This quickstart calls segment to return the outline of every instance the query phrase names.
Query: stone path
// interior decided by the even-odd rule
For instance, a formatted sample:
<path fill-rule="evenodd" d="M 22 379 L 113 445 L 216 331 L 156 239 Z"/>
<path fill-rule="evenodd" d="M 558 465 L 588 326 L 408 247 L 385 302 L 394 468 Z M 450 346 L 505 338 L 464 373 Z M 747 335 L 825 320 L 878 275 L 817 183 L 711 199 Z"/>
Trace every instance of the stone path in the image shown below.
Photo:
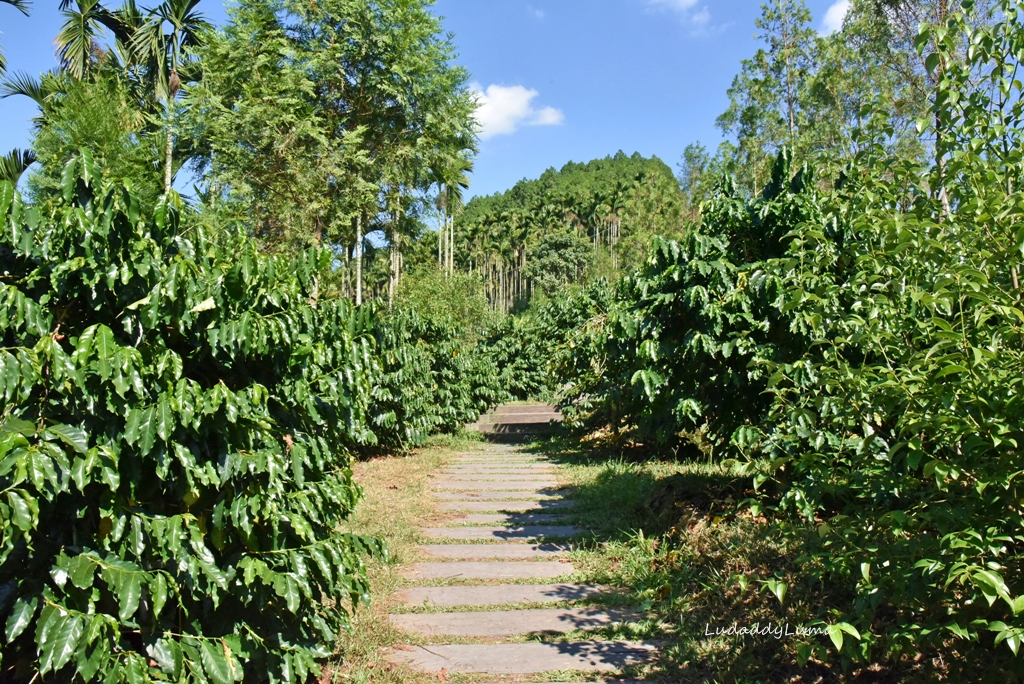
<path fill-rule="evenodd" d="M 490 445 L 464 455 L 430 480 L 440 511 L 451 512 L 443 523 L 420 530 L 427 543 L 418 548 L 432 560 L 411 565 L 404 574 L 415 586 L 399 591 L 396 598 L 405 611 L 389 616 L 395 628 L 410 635 L 415 644 L 396 647 L 388 655 L 393 662 L 436 675 L 444 682 L 446 672 L 473 676 L 538 676 L 544 673 L 577 673 L 579 680 L 592 681 L 595 674 L 612 673 L 650 660 L 656 652 L 652 644 L 602 640 L 598 638 L 567 641 L 558 634 L 596 630 L 617 623 L 640 619 L 635 613 L 589 605 L 607 589 L 567 582 L 575 570 L 567 557 L 574 539 L 587 532 L 571 523 L 572 503 L 561 485 L 557 468 L 547 459 L 525 453 L 510 446 Z"/>

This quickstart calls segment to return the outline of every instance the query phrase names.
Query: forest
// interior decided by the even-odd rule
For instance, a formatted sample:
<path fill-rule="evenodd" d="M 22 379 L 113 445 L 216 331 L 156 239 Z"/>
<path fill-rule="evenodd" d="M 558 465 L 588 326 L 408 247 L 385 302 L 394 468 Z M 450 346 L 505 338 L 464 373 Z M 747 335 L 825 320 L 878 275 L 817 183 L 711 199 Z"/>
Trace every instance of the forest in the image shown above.
<path fill-rule="evenodd" d="M 819 35 L 802 0 L 766 0 L 756 26 L 762 48 L 740 64 L 717 125 L 726 141 L 713 151 L 694 141 L 673 171 L 663 160 L 621 152 L 561 166 L 495 195 L 467 198 L 479 139 L 471 81 L 429 0 L 238 0 L 223 27 L 208 24 L 197 0 L 106 6 L 98 0 L 59 0 L 64 24 L 53 40 L 61 66 L 44 74 L 11 73 L 0 59 L 0 98 L 30 98 L 38 107 L 31 146 L 0 158 L 0 332 L 0 679 L 13 682 L 313 682 L 370 591 L 365 565 L 389 553 L 380 540 L 343 527 L 363 495 L 352 466 L 361 459 L 405 455 L 438 435 L 455 435 L 496 405 L 515 400 L 550 400 L 566 415 L 562 439 L 609 460 L 659 459 L 711 468 L 715 518 L 775 545 L 769 575 L 745 571 L 717 579 L 730 610 L 772 602 L 783 618 L 839 629 L 749 654 L 723 655 L 721 681 L 1020 681 L 1024 635 L 1024 431 L 1024 296 L 1023 4 L 1018 0 L 853 0 L 840 32 Z M 692 604 L 686 535 L 668 531 L 651 545 L 639 535 L 651 605 L 669 611 Z M 743 669 L 745 656 L 782 675 L 773 680 Z M 27 0 L 0 0 L 0 13 L 33 11 Z"/>

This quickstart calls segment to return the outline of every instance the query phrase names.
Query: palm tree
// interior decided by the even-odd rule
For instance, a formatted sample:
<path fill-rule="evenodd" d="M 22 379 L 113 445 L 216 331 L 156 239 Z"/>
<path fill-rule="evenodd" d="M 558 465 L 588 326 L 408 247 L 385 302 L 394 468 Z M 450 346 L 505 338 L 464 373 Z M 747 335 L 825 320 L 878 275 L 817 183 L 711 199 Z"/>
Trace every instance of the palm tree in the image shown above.
<path fill-rule="evenodd" d="M 439 266 L 443 268 L 450 274 L 454 271 L 454 218 L 463 205 L 463 191 L 469 187 L 468 174 L 472 172 L 473 162 L 462 153 L 435 161 L 429 171 L 429 178 L 438 188 L 436 206 L 441 216 L 438 239 L 439 257 Z"/>
<path fill-rule="evenodd" d="M 30 14 L 28 10 L 30 3 L 25 0 L 0 0 L 0 2 L 13 6 L 27 16 Z M 6 71 L 7 65 L 6 59 L 3 54 L 2 50 L 0 50 L 0 76 L 4 75 Z"/>
<path fill-rule="evenodd" d="M 175 99 L 181 88 L 180 70 L 185 66 L 185 53 L 187 48 L 199 46 L 202 34 L 211 27 L 201 14 L 194 11 L 200 0 L 166 0 L 151 11 L 146 20 L 130 39 L 132 51 L 146 66 L 155 96 L 166 103 L 166 132 L 164 192 L 170 193 L 172 178 L 174 107 Z M 165 32 L 165 26 L 169 27 L 169 31 Z"/>
<path fill-rule="evenodd" d="M 64 18 L 64 22 L 54 42 L 62 69 L 76 79 L 84 79 L 92 69 L 97 55 L 101 52 L 96 40 L 102 29 L 117 25 L 117 17 L 101 5 L 98 0 L 62 0 L 59 7 Z"/>

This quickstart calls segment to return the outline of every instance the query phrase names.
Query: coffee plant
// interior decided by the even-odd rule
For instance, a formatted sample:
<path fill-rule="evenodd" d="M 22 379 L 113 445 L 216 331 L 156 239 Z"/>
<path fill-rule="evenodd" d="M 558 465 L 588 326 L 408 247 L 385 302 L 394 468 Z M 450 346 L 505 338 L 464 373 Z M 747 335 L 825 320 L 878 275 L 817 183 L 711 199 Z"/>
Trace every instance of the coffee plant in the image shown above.
<path fill-rule="evenodd" d="M 374 441 L 370 449 L 405 449 L 420 445 L 432 433 L 456 433 L 465 425 L 476 421 L 481 413 L 510 397 L 502 387 L 495 364 L 484 347 L 466 342 L 450 317 L 443 314 L 424 316 L 413 310 L 397 309 L 392 312 L 376 311 L 367 318 L 367 330 L 376 342 L 376 353 L 382 369 L 372 389 L 372 400 L 369 412 Z"/>
<path fill-rule="evenodd" d="M 42 206 L 28 205 L 8 182 L 0 183 L 2 289 L 0 375 L 0 614 L 3 678 L 8 681 L 190 681 L 223 684 L 238 681 L 305 682 L 348 621 L 348 606 L 367 597 L 363 556 L 382 551 L 375 540 L 338 532 L 361 495 L 349 468 L 351 448 L 374 439 L 366 420 L 376 363 L 370 338 L 356 335 L 353 309 L 344 301 L 319 298 L 319 282 L 331 255 L 316 250 L 292 259 L 264 257 L 245 236 L 213 236 L 185 228 L 173 201 L 141 207 L 130 185 L 109 180 L 86 150 L 66 164 L 61 198 Z"/>

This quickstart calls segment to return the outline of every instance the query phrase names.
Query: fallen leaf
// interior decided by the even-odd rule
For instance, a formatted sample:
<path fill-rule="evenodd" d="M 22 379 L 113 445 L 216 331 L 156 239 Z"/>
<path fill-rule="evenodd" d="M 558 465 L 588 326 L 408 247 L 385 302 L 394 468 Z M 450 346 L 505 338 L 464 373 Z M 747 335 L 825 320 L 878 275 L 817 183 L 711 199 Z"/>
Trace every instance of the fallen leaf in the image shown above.
<path fill-rule="evenodd" d="M 397 645 L 393 647 L 398 650 L 407 651 L 413 651 L 416 650 L 412 647 L 405 645 Z"/>
<path fill-rule="evenodd" d="M 389 490 L 396 490 L 400 488 L 396 485 L 388 485 L 387 488 Z"/>
<path fill-rule="evenodd" d="M 442 668 L 437 674 L 438 680 L 442 682 L 448 682 L 449 680 L 448 673 L 447 669 Z"/>

